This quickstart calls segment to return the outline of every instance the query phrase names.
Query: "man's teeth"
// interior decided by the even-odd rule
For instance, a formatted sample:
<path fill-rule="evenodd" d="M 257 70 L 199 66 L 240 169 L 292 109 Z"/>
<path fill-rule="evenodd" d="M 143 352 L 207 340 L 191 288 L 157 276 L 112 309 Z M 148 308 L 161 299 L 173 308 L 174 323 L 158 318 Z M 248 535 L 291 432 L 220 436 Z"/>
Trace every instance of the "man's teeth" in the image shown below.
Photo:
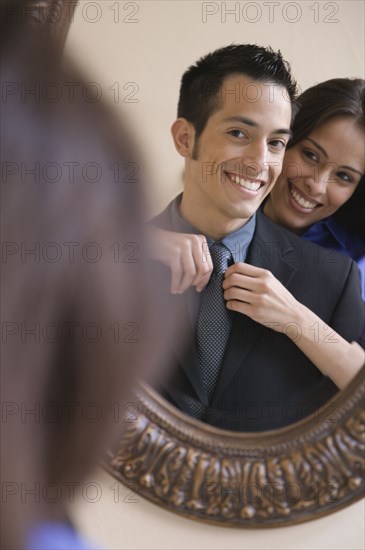
<path fill-rule="evenodd" d="M 311 209 L 317 206 L 317 203 L 314 203 L 309 201 L 305 199 L 298 193 L 296 191 L 293 187 L 290 187 L 290 191 L 291 195 L 297 203 L 301 206 L 305 208 Z"/>
<path fill-rule="evenodd" d="M 230 175 L 230 179 L 240 186 L 245 188 L 249 190 L 256 191 L 260 188 L 261 184 L 261 182 L 257 181 L 248 180 L 240 177 L 236 175 Z"/>

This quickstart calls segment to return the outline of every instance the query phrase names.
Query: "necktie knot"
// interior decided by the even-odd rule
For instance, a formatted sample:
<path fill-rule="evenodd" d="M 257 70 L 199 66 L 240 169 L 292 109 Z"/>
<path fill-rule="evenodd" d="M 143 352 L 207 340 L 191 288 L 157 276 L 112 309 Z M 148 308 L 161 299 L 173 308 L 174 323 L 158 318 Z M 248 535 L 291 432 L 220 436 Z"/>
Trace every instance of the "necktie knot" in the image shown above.
<path fill-rule="evenodd" d="M 228 263 L 231 257 L 231 253 L 227 247 L 223 244 L 219 242 L 216 242 L 209 248 L 214 268 L 214 272 L 221 274 L 225 272 L 228 266 Z"/>

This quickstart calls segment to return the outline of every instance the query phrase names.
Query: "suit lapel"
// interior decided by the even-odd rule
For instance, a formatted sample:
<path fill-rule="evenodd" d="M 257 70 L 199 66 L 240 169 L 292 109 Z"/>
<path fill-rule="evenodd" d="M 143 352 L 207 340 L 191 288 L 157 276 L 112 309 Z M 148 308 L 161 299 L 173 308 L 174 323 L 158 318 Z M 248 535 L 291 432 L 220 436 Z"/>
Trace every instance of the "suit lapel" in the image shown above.
<path fill-rule="evenodd" d="M 294 249 L 281 228 L 271 222 L 258 211 L 257 215 L 255 232 L 248 251 L 246 262 L 257 267 L 269 269 L 282 284 L 287 287 L 296 273 L 296 268 L 292 263 L 299 251 Z M 243 314 L 232 312 L 233 320 L 233 325 L 214 395 L 213 404 L 221 395 L 241 365 L 248 366 L 248 362 L 244 365 L 245 359 L 253 346 L 257 344 L 264 329 L 262 326 Z"/>
<path fill-rule="evenodd" d="M 183 334 L 183 338 L 173 350 L 181 367 L 184 371 L 196 393 L 201 403 L 207 403 L 207 400 L 203 384 L 200 365 L 195 342 L 195 335 L 193 331 L 189 314 L 187 297 L 184 295 L 176 296 L 179 312 Z"/>
<path fill-rule="evenodd" d="M 203 385 L 200 366 L 196 348 L 195 339 L 190 318 L 188 306 L 188 291 L 181 295 L 171 296 L 171 306 L 175 309 L 179 319 L 180 333 L 182 337 L 179 342 L 173 342 L 173 347 L 172 351 L 181 367 L 189 380 L 199 400 L 203 404 L 207 404 L 207 399 Z M 162 213 L 153 219 L 153 224 L 163 229 L 173 231 L 172 210 L 173 200 Z M 169 391 L 168 386 L 165 390 Z"/>

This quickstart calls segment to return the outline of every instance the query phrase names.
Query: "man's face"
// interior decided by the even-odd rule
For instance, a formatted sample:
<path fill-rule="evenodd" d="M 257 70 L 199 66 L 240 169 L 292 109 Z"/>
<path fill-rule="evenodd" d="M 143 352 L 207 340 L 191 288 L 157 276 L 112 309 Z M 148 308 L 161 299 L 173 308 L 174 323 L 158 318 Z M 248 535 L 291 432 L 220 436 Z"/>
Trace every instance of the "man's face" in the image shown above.
<path fill-rule="evenodd" d="M 256 211 L 273 186 L 281 170 L 286 145 L 290 136 L 291 105 L 284 88 L 270 83 L 253 82 L 248 76 L 232 75 L 224 81 L 220 94 L 222 101 L 221 108 L 210 116 L 203 132 L 196 142 L 194 134 L 190 142 L 190 150 L 186 157 L 185 186 L 182 207 L 182 215 L 202 232 L 218 240 L 245 224 Z"/>

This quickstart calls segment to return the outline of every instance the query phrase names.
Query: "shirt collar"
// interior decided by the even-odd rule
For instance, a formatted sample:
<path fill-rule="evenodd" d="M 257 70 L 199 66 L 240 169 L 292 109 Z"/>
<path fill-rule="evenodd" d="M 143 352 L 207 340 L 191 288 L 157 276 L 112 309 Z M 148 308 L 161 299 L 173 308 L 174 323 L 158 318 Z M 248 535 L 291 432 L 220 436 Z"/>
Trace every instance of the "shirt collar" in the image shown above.
<path fill-rule="evenodd" d="M 252 240 L 256 224 L 256 212 L 245 225 L 223 238 L 221 242 L 229 249 L 233 257 L 234 263 L 245 261 L 248 247 Z M 201 233 L 181 216 L 180 209 L 182 194 L 179 194 L 172 203 L 171 217 L 172 215 L 172 224 L 174 231 L 184 233 L 200 234 Z M 214 240 L 207 236 L 206 236 L 209 248 L 215 241 Z"/>

